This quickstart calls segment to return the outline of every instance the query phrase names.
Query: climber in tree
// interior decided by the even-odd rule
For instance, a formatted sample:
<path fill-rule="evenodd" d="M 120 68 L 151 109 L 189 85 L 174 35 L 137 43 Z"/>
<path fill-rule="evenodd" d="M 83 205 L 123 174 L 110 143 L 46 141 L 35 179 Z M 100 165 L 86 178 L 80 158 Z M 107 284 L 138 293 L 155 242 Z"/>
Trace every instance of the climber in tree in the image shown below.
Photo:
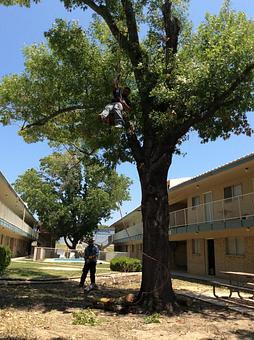
<path fill-rule="evenodd" d="M 131 91 L 129 87 L 122 87 L 118 84 L 120 84 L 120 75 L 114 80 L 113 87 L 113 97 L 111 103 L 112 104 L 107 105 L 103 111 L 100 115 L 102 121 L 109 125 L 110 125 L 121 128 L 124 127 L 124 114 L 130 111 L 131 111 L 131 103 L 128 97 L 129 97 Z"/>

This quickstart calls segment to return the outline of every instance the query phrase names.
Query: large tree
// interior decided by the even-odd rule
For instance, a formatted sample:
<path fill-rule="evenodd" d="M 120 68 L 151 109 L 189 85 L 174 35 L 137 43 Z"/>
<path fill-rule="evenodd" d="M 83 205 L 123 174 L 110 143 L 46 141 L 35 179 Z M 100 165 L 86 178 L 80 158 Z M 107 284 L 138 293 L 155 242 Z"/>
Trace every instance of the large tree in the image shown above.
<path fill-rule="evenodd" d="M 218 15 L 206 15 L 204 22 L 194 31 L 186 18 L 185 8 L 188 1 L 182 0 L 62 0 L 68 11 L 78 6 L 85 11 L 89 6 L 97 15 L 88 35 L 75 23 L 68 25 L 60 20 L 46 35 L 48 45 L 33 46 L 25 49 L 26 68 L 23 74 L 9 76 L 3 79 L 0 90 L 0 110 L 3 123 L 7 124 L 15 120 L 24 121 L 22 133 L 28 142 L 46 138 L 60 142 L 76 143 L 77 138 L 84 140 L 87 146 L 101 149 L 100 156 L 112 163 L 119 161 L 131 160 L 136 163 L 142 190 L 143 244 L 143 259 L 142 280 L 138 301 L 148 308 L 172 310 L 176 304 L 170 278 L 168 237 L 169 217 L 168 198 L 166 181 L 173 154 L 179 150 L 179 146 L 190 131 L 196 130 L 204 143 L 219 137 L 228 138 L 233 133 L 252 134 L 245 113 L 253 109 L 254 45 L 254 23 L 243 14 L 232 11 L 227 0 Z M 111 83 L 115 68 L 121 70 L 126 82 L 132 89 L 133 110 L 125 119 L 125 128 L 121 130 L 110 129 L 98 122 L 97 116 L 110 97 Z M 32 0 L 1 0 L 1 4 L 21 4 L 29 6 Z M 140 26 L 144 29 L 140 38 Z"/>
<path fill-rule="evenodd" d="M 106 168 L 95 162 L 88 164 L 82 159 L 78 159 L 76 155 L 68 152 L 62 153 L 56 152 L 40 160 L 40 171 L 33 168 L 26 171 L 23 175 L 19 176 L 15 183 L 15 189 L 27 203 L 30 210 L 37 215 L 42 225 L 52 233 L 56 239 L 63 237 L 67 246 L 71 249 L 75 249 L 78 242 L 83 240 L 90 235 L 97 229 L 100 222 L 110 217 L 110 212 L 117 209 L 123 200 L 129 199 L 128 188 L 130 181 L 127 177 L 118 175 L 115 171 Z"/>

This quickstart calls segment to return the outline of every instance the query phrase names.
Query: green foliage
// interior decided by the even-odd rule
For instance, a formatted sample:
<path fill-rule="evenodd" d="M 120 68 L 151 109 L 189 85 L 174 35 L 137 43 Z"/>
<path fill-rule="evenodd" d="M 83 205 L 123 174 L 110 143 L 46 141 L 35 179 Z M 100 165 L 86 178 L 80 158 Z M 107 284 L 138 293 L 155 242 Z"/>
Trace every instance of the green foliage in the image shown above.
<path fill-rule="evenodd" d="M 119 257 L 112 259 L 110 262 L 110 268 L 112 271 L 129 272 L 137 272 L 142 270 L 142 265 L 140 260 L 138 259 L 126 257 Z"/>
<path fill-rule="evenodd" d="M 98 115 L 110 99 L 113 79 L 115 75 L 112 65 L 112 54 L 107 51 L 103 51 L 91 41 L 86 33 L 74 22 L 68 24 L 62 20 L 58 19 L 53 27 L 45 34 L 48 44 L 33 45 L 24 48 L 25 64 L 25 70 L 23 74 L 4 77 L 0 89 L 0 122 L 7 124 L 19 120 L 25 120 L 29 128 L 21 130 L 20 134 L 29 142 L 37 141 L 46 137 L 50 140 L 61 144 L 66 143 L 74 143 L 78 145 L 85 139 L 87 145 L 92 149 L 103 148 L 102 153 L 107 154 L 107 158 L 117 163 L 120 157 L 124 160 L 124 149 L 127 143 L 124 139 L 119 144 L 120 132 L 107 129 L 98 119 Z M 121 148 L 115 156 L 115 149 Z"/>
<path fill-rule="evenodd" d="M 1 4 L 8 6 L 14 5 L 18 5 L 23 6 L 30 7 L 31 3 L 31 1 L 29 0 L 1 0 L 0 3 Z M 32 0 L 32 2 L 37 3 L 41 2 L 39 1 L 41 0 Z"/>
<path fill-rule="evenodd" d="M 48 44 L 33 45 L 24 49 L 25 61 L 25 71 L 21 74 L 4 77 L 0 86 L 0 121 L 4 124 L 9 124 L 14 121 L 25 121 L 28 128 L 21 130 L 22 136 L 29 142 L 47 138 L 53 142 L 70 144 L 85 141 L 86 145 L 93 149 L 101 149 L 100 156 L 105 160 L 114 164 L 120 161 L 133 160 L 133 155 L 125 131 L 109 129 L 98 121 L 98 114 L 110 100 L 111 85 L 116 73 L 116 69 L 120 66 L 125 83 L 132 88 L 133 111 L 128 115 L 135 128 L 136 135 L 141 145 L 145 138 L 143 127 L 148 121 L 155 134 L 156 143 L 160 142 L 161 138 L 172 132 L 179 132 L 176 144 L 181 142 L 185 134 L 192 129 L 197 130 L 203 142 L 214 140 L 218 137 L 228 138 L 232 133 L 250 135 L 251 131 L 245 113 L 254 109 L 253 86 L 254 35 L 254 24 L 244 13 L 232 11 L 226 1 L 218 16 L 207 14 L 205 20 L 194 33 L 186 21 L 186 7 L 189 1 L 173 1 L 173 12 L 181 23 L 180 37 L 181 43 L 175 56 L 170 51 L 170 73 L 165 72 L 165 49 L 163 16 L 161 11 L 162 1 L 137 1 L 134 5 L 138 24 L 146 23 L 149 28 L 146 37 L 140 45 L 143 60 L 135 66 L 130 63 L 130 56 L 120 49 L 109 29 L 97 15 L 92 25 L 92 30 L 87 34 L 76 22 L 68 23 L 58 18 L 54 25 L 45 35 Z M 126 32 L 126 24 L 120 1 L 105 4 L 122 32 Z M 141 100 L 144 96 L 138 84 L 141 80 L 143 93 L 147 88 L 146 99 L 151 101 L 148 115 L 143 112 Z M 65 8 L 85 7 L 86 1 L 64 1 Z M 0 1 L 4 4 L 24 4 L 29 5 L 31 1 Z M 147 74 L 143 79 L 135 79 L 137 70 Z M 105 1 L 94 2 L 100 4 Z M 249 71 L 244 75 L 249 66 Z"/>
<path fill-rule="evenodd" d="M 1 275 L 4 271 L 9 265 L 11 261 L 11 252 L 9 248 L 5 246 L 0 246 L 0 273 Z"/>
<path fill-rule="evenodd" d="M 98 319 L 96 315 L 91 309 L 87 308 L 78 312 L 73 312 L 73 319 L 74 317 L 73 324 L 76 325 L 87 325 L 94 326 L 98 324 L 99 323 Z"/>
<path fill-rule="evenodd" d="M 29 208 L 32 212 L 37 214 L 44 227 L 51 231 L 56 239 L 64 237 L 69 246 L 74 246 L 86 236 L 92 233 L 97 227 L 99 222 L 103 219 L 109 219 L 111 211 L 117 209 L 117 204 L 123 200 L 129 199 L 128 187 L 131 182 L 128 178 L 122 175 L 118 176 L 115 171 L 107 169 L 97 162 L 92 162 L 88 165 L 83 159 L 78 159 L 75 154 L 67 152 L 63 154 L 55 152 L 51 155 L 40 160 L 40 171 L 33 169 L 28 170 L 18 178 L 15 184 L 15 189 L 28 204 Z"/>
<path fill-rule="evenodd" d="M 160 319 L 160 314 L 158 313 L 154 313 L 150 315 L 145 317 L 144 319 L 144 323 L 146 324 L 155 323 L 160 323 L 159 317 Z"/>

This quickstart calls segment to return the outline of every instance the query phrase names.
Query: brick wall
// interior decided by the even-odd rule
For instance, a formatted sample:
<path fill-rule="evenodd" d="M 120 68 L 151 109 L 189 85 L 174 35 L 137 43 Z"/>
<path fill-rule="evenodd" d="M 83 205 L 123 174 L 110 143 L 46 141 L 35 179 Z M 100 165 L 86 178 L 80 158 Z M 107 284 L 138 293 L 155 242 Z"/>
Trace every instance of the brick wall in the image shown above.
<path fill-rule="evenodd" d="M 192 241 L 190 238 L 187 242 L 187 269 L 188 273 L 192 274 L 205 275 L 206 275 L 206 264 L 205 245 L 205 241 L 204 239 L 200 239 L 200 253 L 199 255 L 195 254 L 192 253 Z"/>
<path fill-rule="evenodd" d="M 245 254 L 240 256 L 241 255 L 226 255 L 226 238 L 215 239 L 216 257 L 216 268 L 218 276 L 223 276 L 218 272 L 223 271 L 241 271 L 254 273 L 254 236 L 244 237 L 245 247 Z"/>

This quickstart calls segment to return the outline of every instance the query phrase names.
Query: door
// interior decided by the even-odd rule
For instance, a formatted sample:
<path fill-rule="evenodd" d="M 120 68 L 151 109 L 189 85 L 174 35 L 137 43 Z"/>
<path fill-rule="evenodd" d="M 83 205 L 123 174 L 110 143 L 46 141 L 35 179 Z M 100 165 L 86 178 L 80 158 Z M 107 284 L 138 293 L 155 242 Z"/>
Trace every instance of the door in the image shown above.
<path fill-rule="evenodd" d="M 216 274 L 215 267 L 215 254 L 214 245 L 214 241 L 213 239 L 209 239 L 208 241 L 207 239 L 207 252 L 208 260 L 207 258 L 208 266 L 208 275 L 214 275 Z"/>
<path fill-rule="evenodd" d="M 206 192 L 208 193 L 204 193 L 204 212 L 205 222 L 211 222 L 213 219 L 213 209 L 212 196 L 212 192 Z"/>

